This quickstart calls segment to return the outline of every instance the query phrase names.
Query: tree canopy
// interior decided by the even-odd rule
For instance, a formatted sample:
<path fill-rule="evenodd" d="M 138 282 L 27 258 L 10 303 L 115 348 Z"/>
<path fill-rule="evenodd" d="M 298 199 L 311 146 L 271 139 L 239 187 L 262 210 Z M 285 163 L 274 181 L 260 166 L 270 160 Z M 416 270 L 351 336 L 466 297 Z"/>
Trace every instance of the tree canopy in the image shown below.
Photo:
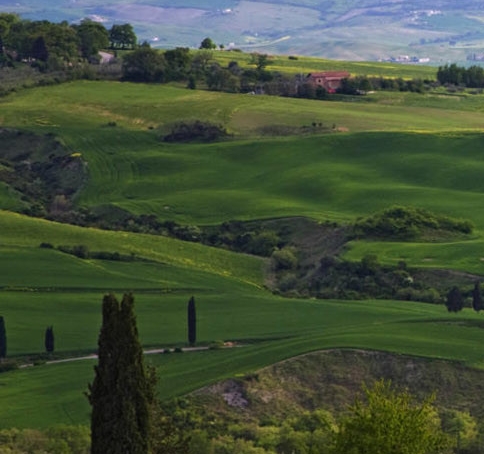
<path fill-rule="evenodd" d="M 398 392 L 392 388 L 390 381 L 377 381 L 371 388 L 363 387 L 365 400 L 358 398 L 350 409 L 350 413 L 340 426 L 340 430 L 337 435 L 333 454 L 434 454 L 441 453 L 452 444 L 450 438 L 443 433 L 438 415 L 432 404 L 433 396 L 420 403 L 416 403 L 408 391 Z"/>
<path fill-rule="evenodd" d="M 137 43 L 137 38 L 133 28 L 131 24 L 127 23 L 122 25 L 114 24 L 109 31 L 109 39 L 112 49 L 131 49 L 135 47 Z"/>

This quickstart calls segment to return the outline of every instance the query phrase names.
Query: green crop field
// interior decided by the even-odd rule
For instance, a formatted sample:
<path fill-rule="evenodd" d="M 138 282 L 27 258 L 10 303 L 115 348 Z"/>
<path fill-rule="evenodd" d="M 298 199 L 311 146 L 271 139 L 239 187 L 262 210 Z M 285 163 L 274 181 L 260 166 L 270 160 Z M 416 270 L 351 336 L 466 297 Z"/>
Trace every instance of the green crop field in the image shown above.
<path fill-rule="evenodd" d="M 0 99 L 0 127 L 55 135 L 71 152 L 87 163 L 89 178 L 74 202 L 89 208 L 116 206 L 137 214 L 152 214 L 161 220 L 174 220 L 182 224 L 209 225 L 233 219 L 247 220 L 306 215 L 319 221 L 349 222 L 394 204 L 409 205 L 472 221 L 476 227 L 471 237 L 454 242 L 418 243 L 353 241 L 344 254 L 355 261 L 371 251 L 385 264 L 404 260 L 412 266 L 454 269 L 484 275 L 484 239 L 482 138 L 484 95 L 464 93 L 376 93 L 343 101 L 320 101 L 217 93 L 174 86 L 102 82 L 77 82 L 25 90 Z M 195 295 L 199 320 L 199 341 L 204 344 L 222 340 L 239 340 L 240 348 L 177 354 L 148 356 L 159 370 L 161 398 L 176 397 L 221 378 L 245 373 L 286 358 L 321 348 L 356 347 L 459 360 L 476 367 L 484 367 L 481 348 L 484 338 L 480 316 L 468 309 L 458 314 L 448 314 L 442 305 L 386 301 L 329 301 L 280 298 L 264 288 L 267 260 L 158 236 L 75 227 L 8 212 L 23 205 L 18 194 L 0 186 L 0 315 L 5 317 L 8 339 L 8 355 L 17 357 L 42 353 L 44 328 L 53 324 L 56 337 L 56 354 L 67 356 L 94 353 L 101 319 L 101 301 L 104 293 L 134 291 L 141 341 L 145 347 L 170 347 L 186 345 L 186 302 Z M 89 409 L 83 393 L 93 376 L 92 360 L 29 367 L 0 375 L 0 427 L 43 427 L 58 423 L 87 423 Z M 209 144 L 167 144 L 159 138 L 175 121 L 198 119 L 221 123 L 232 135 L 228 140 Z M 53 248 L 40 248 L 40 243 L 62 246 L 85 245 L 91 251 L 117 252 L 136 259 L 124 262 L 78 258 Z M 286 71 L 311 70 L 318 65 L 307 58 Z M 352 73 L 375 74 L 379 67 L 358 68 L 347 65 Z M 383 66 L 386 75 L 413 77 L 414 68 L 393 75 L 391 67 Z M 266 132 L 275 127 L 292 133 L 275 137 Z M 290 62 L 282 59 L 272 62 L 281 68 Z M 316 129 L 312 123 L 322 123 L 326 128 Z"/>

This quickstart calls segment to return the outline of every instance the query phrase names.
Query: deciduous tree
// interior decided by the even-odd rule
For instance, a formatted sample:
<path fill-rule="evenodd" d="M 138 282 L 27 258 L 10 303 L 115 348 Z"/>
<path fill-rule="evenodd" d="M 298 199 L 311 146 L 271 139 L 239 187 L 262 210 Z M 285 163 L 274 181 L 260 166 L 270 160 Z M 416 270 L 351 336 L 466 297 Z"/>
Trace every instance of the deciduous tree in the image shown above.
<path fill-rule="evenodd" d="M 462 294 L 458 287 L 454 286 L 447 294 L 446 302 L 446 306 L 449 312 L 458 312 L 462 310 L 464 306 L 464 299 Z"/>
<path fill-rule="evenodd" d="M 75 27 L 75 29 L 79 38 L 81 54 L 85 58 L 89 58 L 97 54 L 100 50 L 109 46 L 109 34 L 106 28 L 100 23 L 88 19 L 84 19 L 79 25 Z"/>
<path fill-rule="evenodd" d="M 199 49 L 216 49 L 217 47 L 217 45 L 213 42 L 211 38 L 207 37 L 204 39 L 203 39 L 200 45 Z"/>
<path fill-rule="evenodd" d="M 139 82 L 163 82 L 165 78 L 166 68 L 166 63 L 164 55 L 160 52 L 147 46 L 141 46 L 141 47 L 124 56 L 122 69 L 123 71 L 123 78 L 130 81 Z"/>
<path fill-rule="evenodd" d="M 118 24 L 114 24 L 109 31 L 109 40 L 113 49 L 130 49 L 134 48 L 137 42 L 137 37 L 131 24 L 127 23 L 122 25 Z"/>
<path fill-rule="evenodd" d="M 421 403 L 417 403 L 407 391 L 399 392 L 392 389 L 390 382 L 377 381 L 372 388 L 364 387 L 365 400 L 358 398 L 350 409 L 350 414 L 344 419 L 336 436 L 333 454 L 432 454 L 443 453 L 452 443 L 450 438 L 443 433 L 437 413 L 432 404 L 432 396 Z"/>
<path fill-rule="evenodd" d="M 134 300 L 132 294 L 125 294 L 120 305 L 113 294 L 104 296 L 102 325 L 99 337 L 98 364 L 95 368 L 95 379 L 89 387 L 88 397 L 92 408 L 91 420 L 92 454 L 117 454 L 121 453 L 148 454 L 151 429 L 151 408 L 154 397 L 151 378 L 147 376 L 143 362 L 143 352 L 139 341 L 134 312 Z"/>

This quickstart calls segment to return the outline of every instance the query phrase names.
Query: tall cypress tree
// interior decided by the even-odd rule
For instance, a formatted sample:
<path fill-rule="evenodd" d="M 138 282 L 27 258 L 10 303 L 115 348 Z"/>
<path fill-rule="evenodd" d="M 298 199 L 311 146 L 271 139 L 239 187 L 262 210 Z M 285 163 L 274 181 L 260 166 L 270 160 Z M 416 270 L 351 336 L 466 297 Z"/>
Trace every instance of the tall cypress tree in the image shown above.
<path fill-rule="evenodd" d="M 196 314 L 195 301 L 193 295 L 188 302 L 187 310 L 188 330 L 188 340 L 190 345 L 195 345 L 196 341 Z"/>
<path fill-rule="evenodd" d="M 51 353 L 54 351 L 54 337 L 53 326 L 50 326 L 46 328 L 45 335 L 45 346 L 46 352 Z"/>
<path fill-rule="evenodd" d="M 477 312 L 483 309 L 483 304 L 481 292 L 480 287 L 480 282 L 476 281 L 472 294 L 473 299 L 472 303 L 473 309 Z"/>
<path fill-rule="evenodd" d="M 5 325 L 4 317 L 0 315 L 0 360 L 4 359 L 6 357 L 7 347 L 7 341 Z"/>
<path fill-rule="evenodd" d="M 143 352 L 139 341 L 134 312 L 134 300 L 132 294 L 125 294 L 120 305 L 113 294 L 104 296 L 103 305 L 103 319 L 98 344 L 98 364 L 95 368 L 95 380 L 89 387 L 88 397 L 92 407 L 91 422 L 91 454 L 116 454 L 120 453 L 139 454 L 147 454 L 149 450 L 150 428 L 150 408 L 153 398 L 152 382 L 147 377 L 143 362 Z"/>

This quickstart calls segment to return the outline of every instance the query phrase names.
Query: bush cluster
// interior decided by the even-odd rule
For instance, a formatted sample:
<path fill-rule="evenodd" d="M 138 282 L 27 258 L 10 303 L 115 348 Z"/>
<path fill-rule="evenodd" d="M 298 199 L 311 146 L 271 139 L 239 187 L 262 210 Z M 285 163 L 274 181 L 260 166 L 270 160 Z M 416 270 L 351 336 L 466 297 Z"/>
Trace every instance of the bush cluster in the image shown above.
<path fill-rule="evenodd" d="M 228 137 L 228 134 L 225 128 L 221 125 L 217 125 L 207 122 L 197 120 L 192 122 L 179 122 L 172 126 L 171 132 L 163 137 L 163 141 L 168 142 L 191 142 L 195 141 L 206 142 L 211 142 Z"/>
<path fill-rule="evenodd" d="M 450 217 L 436 214 L 423 209 L 403 206 L 394 206 L 367 218 L 357 220 L 354 225 L 353 230 L 355 236 L 358 237 L 366 236 L 387 239 L 415 239 L 428 231 L 439 231 L 447 233 L 468 234 L 472 233 L 473 227 L 472 223 L 468 220 L 454 219 Z"/>
<path fill-rule="evenodd" d="M 83 259 L 92 259 L 114 261 L 118 261 L 129 262 L 133 261 L 137 259 L 134 254 L 122 254 L 118 252 L 102 251 L 90 251 L 88 246 L 82 244 L 73 246 L 65 245 L 60 245 L 56 248 L 60 251 L 77 257 Z M 45 248 L 53 248 L 49 243 L 41 243 L 40 247 Z"/>

